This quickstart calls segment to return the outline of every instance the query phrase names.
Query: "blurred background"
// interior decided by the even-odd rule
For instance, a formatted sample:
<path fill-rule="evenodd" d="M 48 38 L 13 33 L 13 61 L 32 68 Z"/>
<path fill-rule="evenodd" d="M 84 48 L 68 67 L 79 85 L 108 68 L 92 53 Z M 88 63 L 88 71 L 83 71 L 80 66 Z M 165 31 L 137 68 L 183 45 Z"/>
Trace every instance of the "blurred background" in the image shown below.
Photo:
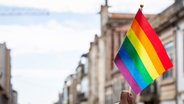
<path fill-rule="evenodd" d="M 183 53 L 184 45 L 183 38 L 184 22 L 183 18 L 184 14 L 184 0 L 108 0 L 37 0 L 0 0 L 0 104 L 113 104 L 119 102 L 119 96 L 122 90 L 128 90 L 129 86 L 114 64 L 113 60 L 136 13 L 141 4 L 144 4 L 143 12 L 150 23 L 158 34 L 166 49 L 174 65 L 175 66 L 161 76 L 140 94 L 136 96 L 136 102 L 141 104 L 184 104 L 184 82 Z"/>

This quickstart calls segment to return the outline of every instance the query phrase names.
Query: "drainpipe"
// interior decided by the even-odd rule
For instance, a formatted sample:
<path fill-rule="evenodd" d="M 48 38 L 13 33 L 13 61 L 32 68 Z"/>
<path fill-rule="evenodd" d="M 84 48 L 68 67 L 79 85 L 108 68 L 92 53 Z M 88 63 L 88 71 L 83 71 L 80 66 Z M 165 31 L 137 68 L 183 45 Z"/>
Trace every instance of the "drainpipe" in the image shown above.
<path fill-rule="evenodd" d="M 175 48 L 176 54 L 176 66 L 175 64 L 176 71 L 175 69 L 176 73 L 175 71 L 176 81 L 176 85 L 175 83 L 176 89 L 175 87 L 176 93 L 176 99 L 175 97 L 176 101 L 176 104 L 178 104 L 178 98 L 177 100 L 178 94 L 178 75 L 177 77 L 178 71 L 178 56 L 180 55 L 177 54 L 178 48 L 177 44 L 178 46 L 177 41 L 177 33 L 180 29 L 178 25 L 176 25 L 176 27 L 174 31 L 175 37 L 175 44 L 176 50 Z"/>

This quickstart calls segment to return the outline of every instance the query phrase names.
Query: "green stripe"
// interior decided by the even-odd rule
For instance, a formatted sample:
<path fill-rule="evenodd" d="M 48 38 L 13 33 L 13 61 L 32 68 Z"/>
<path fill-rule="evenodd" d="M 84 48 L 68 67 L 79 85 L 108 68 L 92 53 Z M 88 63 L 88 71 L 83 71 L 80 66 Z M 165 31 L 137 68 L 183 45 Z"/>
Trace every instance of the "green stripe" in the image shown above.
<path fill-rule="evenodd" d="M 139 72 L 143 78 L 146 83 L 149 84 L 153 81 L 153 80 L 147 71 L 142 61 L 137 53 L 135 49 L 131 43 L 127 36 L 126 35 L 124 42 L 123 41 L 123 46 L 129 55 L 136 67 Z"/>

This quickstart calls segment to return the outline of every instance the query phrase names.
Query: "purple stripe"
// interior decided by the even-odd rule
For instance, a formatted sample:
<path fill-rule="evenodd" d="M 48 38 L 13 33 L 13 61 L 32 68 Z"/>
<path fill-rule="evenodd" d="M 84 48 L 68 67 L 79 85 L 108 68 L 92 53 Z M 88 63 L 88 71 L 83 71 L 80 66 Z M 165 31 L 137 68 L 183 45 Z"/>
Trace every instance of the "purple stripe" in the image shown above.
<path fill-rule="evenodd" d="M 127 81 L 135 93 L 137 94 L 142 91 L 141 90 L 141 89 L 136 82 L 130 73 L 125 65 L 122 61 L 119 55 L 117 53 L 117 56 L 116 56 L 114 61 L 116 65 L 120 71 Z"/>

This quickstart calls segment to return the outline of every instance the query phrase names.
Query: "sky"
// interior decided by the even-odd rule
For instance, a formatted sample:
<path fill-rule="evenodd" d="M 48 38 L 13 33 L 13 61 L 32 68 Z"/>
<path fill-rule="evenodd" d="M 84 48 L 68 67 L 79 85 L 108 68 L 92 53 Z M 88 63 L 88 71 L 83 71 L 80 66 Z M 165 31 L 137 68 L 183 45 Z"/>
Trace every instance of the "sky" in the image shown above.
<path fill-rule="evenodd" d="M 100 35 L 100 17 L 98 13 L 100 10 L 100 6 L 104 4 L 105 0 L 0 0 L 0 43 L 6 42 L 7 47 L 11 50 L 11 55 L 12 83 L 13 87 L 18 93 L 18 104 L 52 104 L 58 100 L 58 93 L 62 92 L 64 81 L 68 75 L 74 73 L 80 59 L 80 56 L 85 53 L 88 52 L 90 43 L 94 40 L 94 35 L 96 34 Z M 144 4 L 143 13 L 159 13 L 162 11 L 174 2 L 174 0 L 109 0 L 109 6 L 110 4 L 109 12 L 130 13 L 136 13 L 137 9 L 138 9 L 140 4 Z"/>

